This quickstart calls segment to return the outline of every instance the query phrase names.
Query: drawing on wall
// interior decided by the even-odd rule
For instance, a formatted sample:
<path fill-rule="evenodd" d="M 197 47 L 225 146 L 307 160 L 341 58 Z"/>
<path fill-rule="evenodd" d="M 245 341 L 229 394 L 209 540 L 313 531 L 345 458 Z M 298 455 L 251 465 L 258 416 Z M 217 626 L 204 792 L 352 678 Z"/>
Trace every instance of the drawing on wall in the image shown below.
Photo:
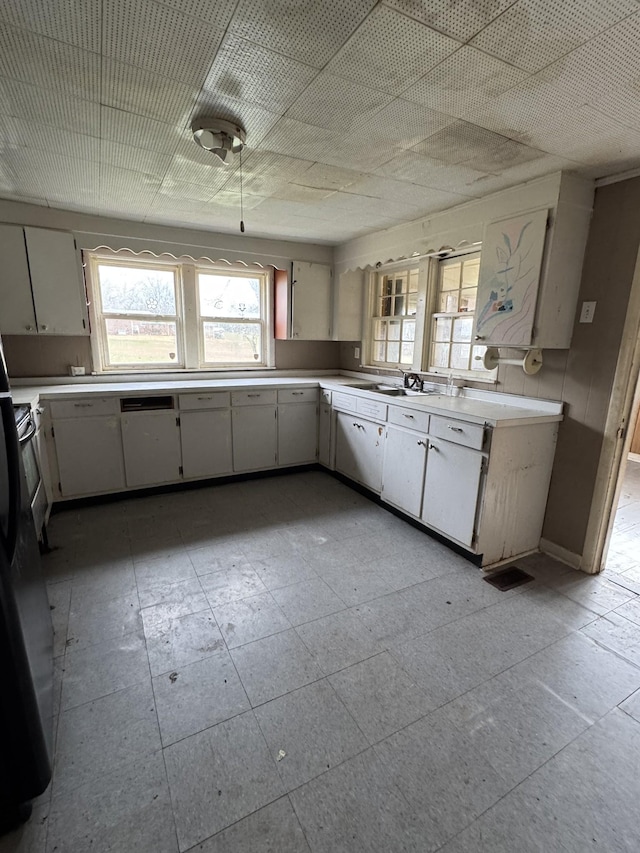
<path fill-rule="evenodd" d="M 530 345 L 536 304 L 536 299 L 541 267 L 548 213 L 546 209 L 489 224 L 486 229 L 482 247 L 475 326 L 475 332 L 485 342 L 517 347 Z"/>

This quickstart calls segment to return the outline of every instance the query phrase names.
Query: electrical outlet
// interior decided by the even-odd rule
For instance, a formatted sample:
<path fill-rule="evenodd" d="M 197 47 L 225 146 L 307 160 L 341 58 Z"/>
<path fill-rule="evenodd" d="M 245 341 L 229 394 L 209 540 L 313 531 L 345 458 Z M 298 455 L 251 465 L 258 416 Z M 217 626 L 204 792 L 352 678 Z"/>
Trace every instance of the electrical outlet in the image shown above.
<path fill-rule="evenodd" d="M 360 357 L 360 347 L 354 347 L 354 357 L 355 359 L 359 359 Z"/>
<path fill-rule="evenodd" d="M 580 323 L 592 323 L 594 317 L 596 306 L 596 301 L 584 301 L 582 305 L 580 317 Z"/>

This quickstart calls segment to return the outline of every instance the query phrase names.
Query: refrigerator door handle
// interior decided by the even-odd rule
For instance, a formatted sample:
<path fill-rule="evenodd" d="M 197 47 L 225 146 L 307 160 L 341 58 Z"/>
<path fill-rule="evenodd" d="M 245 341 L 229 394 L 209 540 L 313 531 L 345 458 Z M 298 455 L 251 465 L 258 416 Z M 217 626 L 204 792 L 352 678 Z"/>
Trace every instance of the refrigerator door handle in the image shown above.
<path fill-rule="evenodd" d="M 0 405 L 5 436 L 9 485 L 9 505 L 6 541 L 6 549 L 9 566 L 13 562 L 17 544 L 21 507 L 20 476 L 20 448 L 15 423 L 13 406 L 10 398 L 0 399 Z"/>

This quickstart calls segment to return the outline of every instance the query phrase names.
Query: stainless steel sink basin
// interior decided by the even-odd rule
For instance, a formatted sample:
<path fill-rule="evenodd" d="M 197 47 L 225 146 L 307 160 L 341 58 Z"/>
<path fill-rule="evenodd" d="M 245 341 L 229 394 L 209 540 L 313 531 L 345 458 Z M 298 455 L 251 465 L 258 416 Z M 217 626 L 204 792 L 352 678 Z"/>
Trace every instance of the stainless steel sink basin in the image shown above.
<path fill-rule="evenodd" d="M 378 386 L 375 390 L 377 393 L 381 393 L 390 396 L 410 396 L 404 388 L 393 388 L 389 387 L 383 388 Z"/>

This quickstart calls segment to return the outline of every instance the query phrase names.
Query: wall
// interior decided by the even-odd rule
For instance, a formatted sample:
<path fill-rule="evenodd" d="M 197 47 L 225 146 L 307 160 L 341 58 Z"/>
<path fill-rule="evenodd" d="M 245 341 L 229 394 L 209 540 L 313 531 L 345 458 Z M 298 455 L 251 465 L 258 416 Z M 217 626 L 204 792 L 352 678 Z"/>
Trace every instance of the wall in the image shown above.
<path fill-rule="evenodd" d="M 334 251 L 331 246 L 291 241 L 256 238 L 246 235 L 225 234 L 92 216 L 4 200 L 0 200 L 0 222 L 46 227 L 73 232 L 79 248 L 89 249 L 104 245 L 117 250 L 126 247 L 138 251 L 148 250 L 157 254 L 167 251 L 177 256 L 187 254 L 195 258 L 204 257 L 249 263 L 269 264 L 287 269 L 293 259 L 332 264 Z M 10 375 L 15 377 L 68 375 L 69 364 L 83 365 L 88 374 L 93 369 L 89 338 L 79 337 L 5 336 L 3 342 Z M 275 352 L 276 368 L 333 369 L 339 366 L 339 344 L 331 342 L 277 341 Z"/>

